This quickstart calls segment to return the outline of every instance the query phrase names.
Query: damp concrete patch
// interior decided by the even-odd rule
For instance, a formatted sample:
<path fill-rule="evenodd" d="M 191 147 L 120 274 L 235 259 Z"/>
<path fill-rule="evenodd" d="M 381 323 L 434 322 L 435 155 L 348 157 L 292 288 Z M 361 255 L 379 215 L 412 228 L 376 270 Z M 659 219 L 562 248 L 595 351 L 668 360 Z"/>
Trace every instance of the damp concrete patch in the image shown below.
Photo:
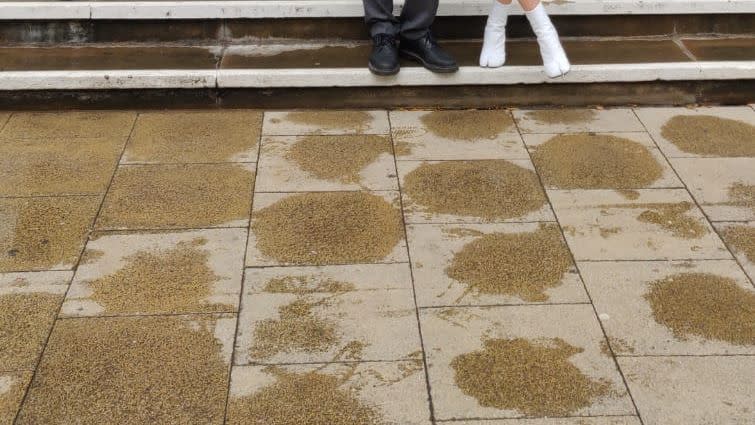
<path fill-rule="evenodd" d="M 431 225 L 417 224 L 408 226 L 407 231 L 418 306 L 479 305 L 546 303 L 572 303 L 589 302 L 587 297 L 556 223 L 504 223 L 500 224 L 435 224 Z"/>
<path fill-rule="evenodd" d="M 124 154 L 123 163 L 185 163 L 208 162 L 255 162 L 257 155 L 257 147 L 262 125 L 262 112 L 239 110 L 224 110 L 220 111 L 173 111 L 140 113 Z"/>
<path fill-rule="evenodd" d="M 390 111 L 391 129 L 396 157 L 400 160 L 468 160 L 491 159 L 528 159 L 528 155 L 520 136 L 513 125 L 509 113 L 504 111 L 469 111 L 475 118 L 469 123 L 462 124 L 466 128 L 459 131 L 470 133 L 478 130 L 485 137 L 469 138 L 455 138 L 459 135 L 449 129 L 440 135 L 427 125 L 424 121 L 433 121 L 428 117 L 437 116 L 438 112 L 426 111 Z M 494 120 L 488 126 L 482 125 L 477 130 L 467 128 L 480 119 Z"/>
<path fill-rule="evenodd" d="M 473 141 L 480 139 L 493 139 L 513 126 L 513 121 L 510 112 L 506 110 L 441 110 L 429 112 L 421 116 L 420 121 L 429 132 L 436 136 L 448 139 Z"/>
<path fill-rule="evenodd" d="M 573 364 L 568 359 L 574 355 L 583 352 L 581 348 L 572 346 L 559 338 L 539 341 L 518 338 L 514 339 L 491 339 L 483 341 L 483 349 L 457 356 L 450 363 L 455 373 L 455 382 L 464 393 L 475 398 L 482 406 L 508 410 L 515 410 L 528 416 L 566 416 L 591 405 L 594 399 L 605 395 L 609 385 L 589 378 Z"/>
<path fill-rule="evenodd" d="M 624 137 L 602 134 L 591 134 L 583 133 L 558 135 L 535 147 L 532 156 L 533 161 L 546 187 L 565 189 L 597 189 L 601 188 L 630 189 L 649 187 L 663 176 L 664 170 L 656 157 L 647 146 Z"/>
<path fill-rule="evenodd" d="M 638 409 L 645 423 L 684 424 L 724 423 L 743 424 L 753 422 L 752 395 L 755 391 L 755 385 L 752 378 L 752 371 L 755 367 L 755 356 L 727 356 L 685 357 L 623 357 L 618 360 Z"/>
<path fill-rule="evenodd" d="M 0 372 L 0 423 L 7 424 L 12 424 L 23 399 L 27 386 L 32 376 L 32 372 Z"/>
<path fill-rule="evenodd" d="M 98 229 L 138 229 L 215 227 L 244 225 L 248 221 L 254 175 L 253 164 L 192 164 L 188 165 L 139 165 L 123 166 L 119 168 L 104 203 L 97 225 Z"/>
<path fill-rule="evenodd" d="M 543 211 L 547 204 L 545 194 L 534 171 L 527 167 L 528 162 L 514 162 L 503 160 L 484 160 L 480 161 L 403 162 L 399 165 L 405 206 L 409 215 L 409 222 L 423 221 L 427 222 L 444 221 L 446 217 L 456 217 L 448 221 L 499 221 L 523 219 L 546 215 Z"/>
<path fill-rule="evenodd" d="M 553 134 L 594 132 L 599 133 L 622 132 L 645 132 L 644 128 L 631 109 L 627 108 L 613 108 L 611 109 L 560 109 L 538 110 L 516 110 L 512 111 L 518 127 L 523 134 Z"/>
<path fill-rule="evenodd" d="M 426 425 L 430 423 L 422 364 L 418 361 L 350 363 L 274 366 L 251 366 L 234 368 L 231 383 L 228 414 L 228 424 L 264 423 L 271 425 L 297 425 L 305 423 L 315 425 L 355 424 L 376 425 L 400 424 L 413 425 Z"/>
<path fill-rule="evenodd" d="M 591 121 L 597 117 L 597 111 L 592 109 L 545 109 L 543 110 L 536 110 L 525 112 L 525 117 L 528 119 L 533 120 L 539 124 L 568 124 L 583 123 Z"/>
<path fill-rule="evenodd" d="M 346 134 L 389 134 L 389 125 L 386 111 L 342 111 L 317 111 L 266 112 L 264 118 L 263 135 L 301 135 L 318 134 L 323 135 Z"/>
<path fill-rule="evenodd" d="M 742 221 L 755 220 L 755 158 L 671 158 L 671 163 L 687 186 L 690 192 L 711 221 Z"/>
<path fill-rule="evenodd" d="M 578 266 L 614 352 L 617 356 L 628 355 L 728 355 L 755 354 L 755 344 L 740 344 L 749 332 L 752 339 L 752 319 L 745 319 L 754 309 L 745 305 L 755 294 L 747 277 L 734 260 L 708 260 L 704 261 L 638 262 L 583 262 Z M 709 281 L 690 279 L 679 275 L 714 277 Z M 623 344 L 613 344 L 619 340 Z"/>
<path fill-rule="evenodd" d="M 114 138 L 88 139 L 68 139 L 56 137 L 40 139 L 12 139 L 0 143 L 0 173 L 3 177 L 0 181 L 0 195 L 11 196 L 43 196 L 69 194 L 95 194 L 104 192 L 114 171 L 125 140 Z"/>
<path fill-rule="evenodd" d="M 254 211 L 251 229 L 256 237 L 250 241 L 263 256 L 281 263 L 304 264 L 334 264 L 374 262 L 384 261 L 404 238 L 400 211 L 382 196 L 363 192 L 321 192 L 296 194 L 282 197 Z"/>
<path fill-rule="evenodd" d="M 468 292 L 491 294 L 511 295 L 519 297 L 525 301 L 544 301 L 548 299 L 544 289 L 561 284 L 564 275 L 572 265 L 569 252 L 561 237 L 561 232 L 556 224 L 542 226 L 534 232 L 513 234 L 497 233 L 486 235 L 476 239 L 466 245 L 459 251 L 445 271 L 448 276 L 466 285 Z"/>
<path fill-rule="evenodd" d="M 437 419 L 497 419 L 526 417 L 631 415 L 634 410 L 613 359 L 601 353 L 601 343 L 604 337 L 591 306 L 587 305 L 541 305 L 420 309 L 423 339 L 429 370 L 429 384 Z"/>
<path fill-rule="evenodd" d="M 755 157 L 755 126 L 746 122 L 709 115 L 677 115 L 668 120 L 662 128 L 661 135 L 675 145 L 682 151 L 686 153 L 705 156 L 732 157 Z"/>
<path fill-rule="evenodd" d="M 755 291 L 742 289 L 733 279 L 707 273 L 679 273 L 651 283 L 649 290 L 645 297 L 653 312 L 653 316 L 657 322 L 669 328 L 677 338 L 684 339 L 693 336 L 728 342 L 735 345 L 755 345 Z"/>
<path fill-rule="evenodd" d="M 242 297 L 242 306 L 237 339 L 236 364 L 310 363 L 314 362 L 395 360 L 410 359 L 412 353 L 420 349 L 415 310 L 412 302 L 409 269 L 407 264 L 382 264 L 376 265 L 249 269 L 247 273 L 246 293 Z"/>
<path fill-rule="evenodd" d="M 124 142 L 130 132 L 137 114 L 133 112 L 105 111 L 65 111 L 63 112 L 19 112 L 14 114 L 0 133 L 0 140 L 12 139 L 47 139 L 62 138 L 66 139 L 87 138 L 109 138 Z"/>
<path fill-rule="evenodd" d="M 0 271 L 26 271 L 48 269 L 70 269 L 76 264 L 99 206 L 100 198 L 91 196 L 67 197 L 13 198 L 0 199 Z"/>
<path fill-rule="evenodd" d="M 18 418 L 18 424 L 59 423 L 191 423 L 200 417 L 204 423 L 222 423 L 228 380 L 230 353 L 224 346 L 230 344 L 235 320 L 231 318 L 173 316 L 169 317 L 70 319 L 58 321 Z"/>
<path fill-rule="evenodd" d="M 623 195 L 611 190 L 549 191 L 550 200 L 564 230 L 566 239 L 577 260 L 662 260 L 685 259 L 722 259 L 731 258 L 729 253 L 704 216 L 686 191 L 682 189 L 639 189 L 637 199 L 627 199 Z"/>

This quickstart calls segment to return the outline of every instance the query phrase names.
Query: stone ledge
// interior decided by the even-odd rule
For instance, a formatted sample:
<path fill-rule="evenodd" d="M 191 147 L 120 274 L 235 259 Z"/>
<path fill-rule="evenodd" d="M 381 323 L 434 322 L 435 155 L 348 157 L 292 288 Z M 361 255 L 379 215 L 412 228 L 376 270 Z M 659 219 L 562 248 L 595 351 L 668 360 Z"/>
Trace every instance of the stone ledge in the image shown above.
<path fill-rule="evenodd" d="M 162 20 L 196 19 L 281 18 L 360 17 L 363 13 L 362 3 L 357 0 L 265 0 L 197 1 L 139 1 L 135 2 L 119 1 L 0 1 L 0 14 L 3 20 L 57 20 L 61 19 L 98 20 L 114 19 L 123 20 L 149 19 Z M 555 0 L 547 3 L 548 12 L 555 15 L 602 15 L 647 14 L 654 15 L 677 14 L 708 14 L 755 13 L 755 0 L 581 0 L 577 1 Z M 477 16 L 487 14 L 491 0 L 451 0 L 440 3 L 438 16 Z M 395 7 L 397 12 L 401 9 L 403 2 L 398 0 Z M 518 9 L 515 14 L 522 13 Z"/>

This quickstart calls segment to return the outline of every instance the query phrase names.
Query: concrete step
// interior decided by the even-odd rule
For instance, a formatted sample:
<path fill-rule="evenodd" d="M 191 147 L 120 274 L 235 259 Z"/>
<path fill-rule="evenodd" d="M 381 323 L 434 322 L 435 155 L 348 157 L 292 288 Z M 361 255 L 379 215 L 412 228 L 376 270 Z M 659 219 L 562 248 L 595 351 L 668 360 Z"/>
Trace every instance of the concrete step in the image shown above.
<path fill-rule="evenodd" d="M 755 79 L 755 37 L 715 38 L 635 38 L 629 39 L 573 38 L 564 40 L 564 46 L 574 65 L 572 72 L 561 78 L 549 79 L 543 74 L 536 41 L 515 39 L 508 44 L 508 65 L 498 69 L 484 69 L 476 66 L 481 41 L 452 41 L 443 43 L 458 60 L 461 68 L 457 74 L 443 75 L 431 73 L 411 62 L 404 63 L 404 68 L 396 77 L 375 77 L 365 67 L 371 45 L 358 42 L 318 42 L 278 43 L 269 41 L 239 45 L 212 45 L 199 47 L 182 45 L 119 45 L 39 46 L 35 45 L 0 47 L 0 90 L 175 89 L 219 88 L 331 87 L 419 86 L 550 84 L 656 81 L 732 80 Z"/>
<path fill-rule="evenodd" d="M 199 0 L 126 2 L 122 1 L 0 1 L 0 43 L 27 42 L 61 43 L 66 42 L 213 42 L 234 43 L 266 38 L 367 40 L 367 33 L 362 17 L 363 9 L 361 0 L 255 0 L 203 1 Z M 695 34 L 755 34 L 755 0 L 552 0 L 545 3 L 562 35 L 579 37 L 592 36 L 651 36 Z M 441 39 L 480 38 L 491 0 L 443 0 L 433 30 Z M 508 28 L 510 37 L 531 37 L 532 33 L 519 8 L 513 8 Z M 402 2 L 396 1 L 395 13 L 400 13 Z"/>

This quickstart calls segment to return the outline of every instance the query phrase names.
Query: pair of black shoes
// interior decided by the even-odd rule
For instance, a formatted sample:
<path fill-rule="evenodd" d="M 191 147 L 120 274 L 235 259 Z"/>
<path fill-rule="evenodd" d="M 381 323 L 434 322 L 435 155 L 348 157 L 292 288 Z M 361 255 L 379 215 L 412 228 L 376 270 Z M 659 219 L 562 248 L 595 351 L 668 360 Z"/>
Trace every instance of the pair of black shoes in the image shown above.
<path fill-rule="evenodd" d="M 394 75 L 400 70 L 399 55 L 419 62 L 426 68 L 434 72 L 445 73 L 451 73 L 458 70 L 458 66 L 453 58 L 439 46 L 429 31 L 425 35 L 417 39 L 402 38 L 398 44 L 395 36 L 388 34 L 378 34 L 373 37 L 373 49 L 369 59 L 368 68 L 377 75 Z"/>

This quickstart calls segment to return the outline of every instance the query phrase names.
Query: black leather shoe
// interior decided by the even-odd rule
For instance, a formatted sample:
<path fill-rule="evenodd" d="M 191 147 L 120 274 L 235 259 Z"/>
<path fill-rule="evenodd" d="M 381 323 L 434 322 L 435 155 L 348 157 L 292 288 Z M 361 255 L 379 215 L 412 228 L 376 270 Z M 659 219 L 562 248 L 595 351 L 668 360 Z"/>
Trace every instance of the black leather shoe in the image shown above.
<path fill-rule="evenodd" d="M 426 34 L 418 39 L 411 39 L 401 38 L 399 51 L 402 56 L 416 61 L 420 63 L 426 68 L 434 72 L 445 73 L 450 73 L 458 71 L 458 66 L 455 60 L 439 46 L 429 31 Z"/>
<path fill-rule="evenodd" d="M 378 34 L 373 37 L 373 48 L 369 60 L 368 67 L 373 74 L 382 75 L 393 75 L 399 72 L 400 67 L 398 51 L 396 40 L 394 36 L 390 34 Z"/>

